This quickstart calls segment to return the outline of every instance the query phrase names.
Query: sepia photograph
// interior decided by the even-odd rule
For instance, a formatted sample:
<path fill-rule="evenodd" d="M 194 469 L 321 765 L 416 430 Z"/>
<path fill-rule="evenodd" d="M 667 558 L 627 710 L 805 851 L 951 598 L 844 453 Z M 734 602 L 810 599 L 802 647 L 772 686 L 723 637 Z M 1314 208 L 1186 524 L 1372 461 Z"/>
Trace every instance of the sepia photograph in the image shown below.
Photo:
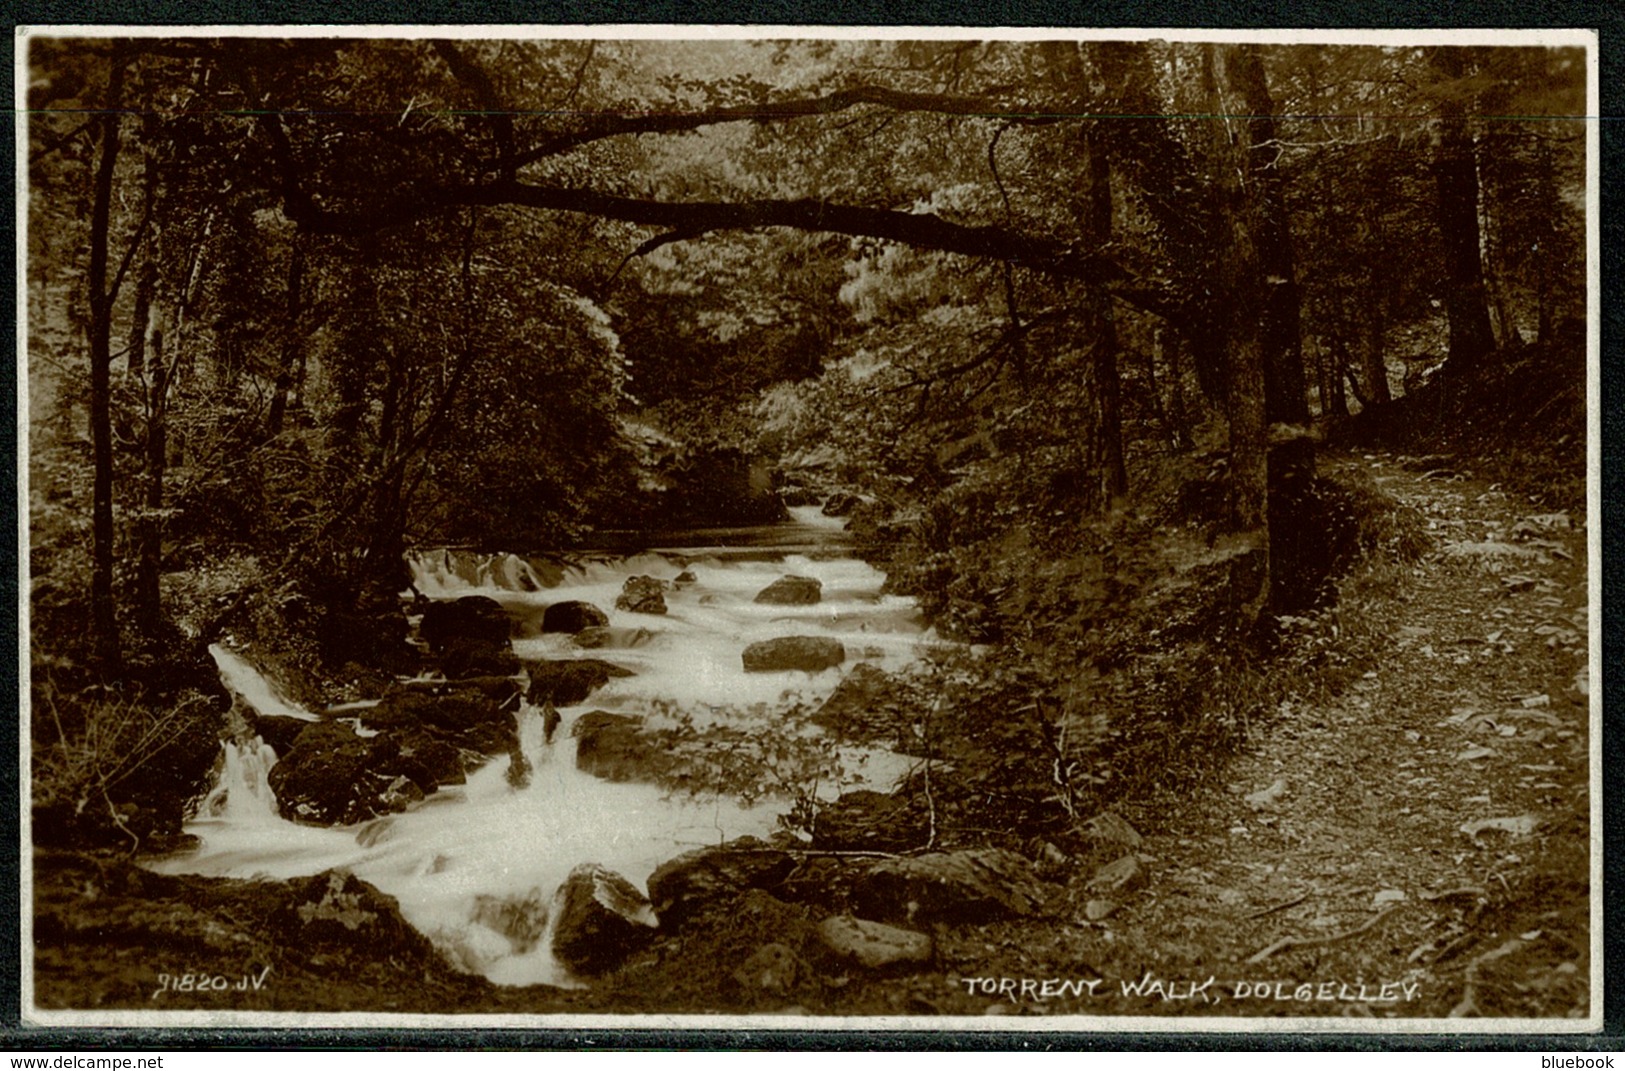
<path fill-rule="evenodd" d="M 26 27 L 16 35 L 22 1020 L 35 1026 L 326 1025 L 840 1029 L 1577 1033 L 1601 1028 L 1597 35 L 1591 31 L 1248 32 L 651 26 L 347 28 Z"/>

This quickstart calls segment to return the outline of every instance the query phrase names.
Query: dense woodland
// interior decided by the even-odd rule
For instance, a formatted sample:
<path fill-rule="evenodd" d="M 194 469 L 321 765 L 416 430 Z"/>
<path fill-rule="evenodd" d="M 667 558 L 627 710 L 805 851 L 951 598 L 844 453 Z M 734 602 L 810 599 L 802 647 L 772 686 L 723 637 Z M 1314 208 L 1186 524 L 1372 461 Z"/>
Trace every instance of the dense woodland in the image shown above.
<path fill-rule="evenodd" d="M 1329 682 L 1366 666 L 1306 623 L 1333 604 L 1339 576 L 1359 557 L 1415 558 L 1427 536 L 1371 485 L 1324 478 L 1317 456 L 1352 440 L 1477 450 L 1516 488 L 1556 507 L 1584 502 L 1586 270 L 1585 55 L 1577 49 L 1043 41 L 532 41 L 36 37 L 28 45 L 28 379 L 32 681 L 36 806 L 94 825 L 175 827 L 214 746 L 187 726 L 217 725 L 222 705 L 205 648 L 224 634 L 254 636 L 335 686 L 398 669 L 407 549 L 451 545 L 524 552 L 598 546 L 607 532 L 772 519 L 780 504 L 852 495 L 852 525 L 897 592 L 913 594 L 944 636 L 990 646 L 975 673 L 940 667 L 944 728 L 976 742 L 1000 801 L 965 826 L 1067 824 L 1109 796 L 1231 747 L 1273 702 L 1266 667 L 1287 656 Z"/>

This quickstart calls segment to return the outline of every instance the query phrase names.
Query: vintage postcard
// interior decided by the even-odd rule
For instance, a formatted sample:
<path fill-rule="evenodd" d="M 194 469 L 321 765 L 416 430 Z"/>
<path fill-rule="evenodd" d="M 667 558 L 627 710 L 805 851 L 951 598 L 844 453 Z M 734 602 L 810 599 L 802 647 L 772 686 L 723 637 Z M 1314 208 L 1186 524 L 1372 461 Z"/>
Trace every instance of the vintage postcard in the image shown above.
<path fill-rule="evenodd" d="M 21 543 L 23 1021 L 44 1026 L 344 1026 L 1577 1033 L 1600 1029 L 1597 35 L 1591 31 L 1285 32 L 679 27 L 174 28 L 26 27 L 17 36 Z"/>

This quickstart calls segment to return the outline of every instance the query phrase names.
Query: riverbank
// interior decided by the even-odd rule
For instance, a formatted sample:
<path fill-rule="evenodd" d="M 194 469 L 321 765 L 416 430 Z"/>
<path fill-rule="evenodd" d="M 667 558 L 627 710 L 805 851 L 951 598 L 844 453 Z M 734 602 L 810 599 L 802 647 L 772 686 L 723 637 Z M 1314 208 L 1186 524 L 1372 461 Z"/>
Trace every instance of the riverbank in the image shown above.
<path fill-rule="evenodd" d="M 1531 507 L 1444 461 L 1373 453 L 1328 461 L 1366 471 L 1385 493 L 1424 516 L 1433 546 L 1415 565 L 1370 561 L 1345 579 L 1337 608 L 1301 622 L 1295 644 L 1271 666 L 1278 709 L 1249 729 L 1247 747 L 1192 788 L 1125 798 L 1088 821 L 1071 851 L 1037 839 L 1022 852 L 969 859 L 971 833 L 939 836 L 915 814 L 874 805 L 859 814 L 860 842 L 828 849 L 789 838 L 734 846 L 650 885 L 660 924 L 641 948 L 583 989 L 498 985 L 455 970 L 407 931 L 387 896 L 347 878 L 260 882 L 154 874 L 106 856 L 46 854 L 36 857 L 36 991 L 41 1008 L 681 1014 L 1438 1017 L 1488 1015 L 1558 1020 L 1587 1012 L 1590 995 L 1590 755 L 1585 518 Z M 159 974 L 224 978 L 227 989 L 183 990 Z M 886 926 L 841 944 L 845 917 Z M 925 894 L 950 876 L 959 882 L 948 899 Z"/>

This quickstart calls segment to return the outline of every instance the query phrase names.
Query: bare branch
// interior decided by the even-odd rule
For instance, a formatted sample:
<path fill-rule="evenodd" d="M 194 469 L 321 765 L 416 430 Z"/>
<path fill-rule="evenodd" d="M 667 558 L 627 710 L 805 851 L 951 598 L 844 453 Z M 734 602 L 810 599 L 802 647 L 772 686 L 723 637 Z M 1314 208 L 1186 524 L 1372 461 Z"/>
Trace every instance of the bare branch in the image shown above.
<path fill-rule="evenodd" d="M 771 122 L 838 113 L 864 104 L 904 111 L 1005 119 L 1010 122 L 1042 125 L 1076 117 L 1013 111 L 990 104 L 985 98 L 901 91 L 862 85 L 816 97 L 772 103 L 754 103 L 693 112 L 589 113 L 579 116 L 586 125 L 581 129 L 552 136 L 500 164 L 516 169 L 545 158 L 561 154 L 596 141 L 629 134 L 686 132 L 729 122 Z"/>

